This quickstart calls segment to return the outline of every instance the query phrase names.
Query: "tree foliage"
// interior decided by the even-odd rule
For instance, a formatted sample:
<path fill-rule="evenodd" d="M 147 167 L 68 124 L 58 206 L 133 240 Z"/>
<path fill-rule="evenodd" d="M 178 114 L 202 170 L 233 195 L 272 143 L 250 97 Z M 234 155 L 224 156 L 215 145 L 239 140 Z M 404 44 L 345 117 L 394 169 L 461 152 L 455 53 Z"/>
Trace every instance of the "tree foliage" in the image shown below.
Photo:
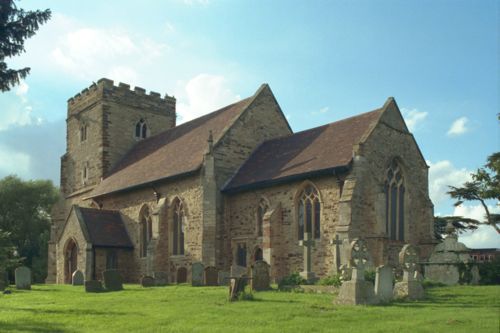
<path fill-rule="evenodd" d="M 485 166 L 477 170 L 472 176 L 472 181 L 466 182 L 460 187 L 450 186 L 450 191 L 447 193 L 456 201 L 454 205 L 458 206 L 467 201 L 479 201 L 485 212 L 484 222 L 459 216 L 453 216 L 435 217 L 435 225 L 436 237 L 442 231 L 448 222 L 451 222 L 458 231 L 469 230 L 475 230 L 480 225 L 488 225 L 492 227 L 500 234 L 500 214 L 493 214 L 488 207 L 487 200 L 496 200 L 498 206 L 500 198 L 500 152 L 496 152 L 488 157 Z"/>
<path fill-rule="evenodd" d="M 24 41 L 34 35 L 39 28 L 39 26 L 49 20 L 51 16 L 51 12 L 49 9 L 32 11 L 25 11 L 17 7 L 13 0 L 0 0 L 0 89 L 2 92 L 9 91 L 11 87 L 17 84 L 28 75 L 30 71 L 29 67 L 22 68 L 17 70 L 8 68 L 4 58 L 15 56 L 25 51 L 24 45 Z"/>
<path fill-rule="evenodd" d="M 12 243 L 10 237 L 10 233 L 0 230 L 0 282 L 4 277 L 6 271 L 11 269 L 19 265 L 21 261 L 15 248 Z"/>
<path fill-rule="evenodd" d="M 0 181 L 0 229 L 10 234 L 9 239 L 17 254 L 24 259 L 24 264 L 32 268 L 35 281 L 41 281 L 45 278 L 47 267 L 47 244 L 50 234 L 50 217 L 49 213 L 52 207 L 58 198 L 58 191 L 53 185 L 51 181 L 42 180 L 28 181 L 23 181 L 15 176 L 8 176 Z"/>

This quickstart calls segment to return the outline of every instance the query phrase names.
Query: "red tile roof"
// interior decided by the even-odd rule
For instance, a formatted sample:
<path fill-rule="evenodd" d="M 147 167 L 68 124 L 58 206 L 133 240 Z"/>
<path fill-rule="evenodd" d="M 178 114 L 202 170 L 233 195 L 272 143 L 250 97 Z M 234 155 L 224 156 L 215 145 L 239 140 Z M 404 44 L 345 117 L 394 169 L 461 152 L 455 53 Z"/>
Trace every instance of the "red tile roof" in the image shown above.
<path fill-rule="evenodd" d="M 260 90 L 255 95 L 201 117 L 185 123 L 154 136 L 138 142 L 122 159 L 113 169 L 110 173 L 94 190 L 89 197 L 94 197 L 150 183 L 159 180 L 190 173 L 196 171 L 201 167 L 204 155 L 208 147 L 209 131 L 213 132 L 214 145 L 223 134 L 248 106 Z"/>
<path fill-rule="evenodd" d="M 346 169 L 350 164 L 352 159 L 354 146 L 360 142 L 365 134 L 376 124 L 384 109 L 383 108 L 315 128 L 296 133 L 289 136 L 271 140 L 265 142 L 258 147 L 225 186 L 224 191 L 234 192 L 253 187 L 274 183 L 292 178 L 303 178 L 313 174 L 332 171 L 334 169 L 342 168 Z"/>
<path fill-rule="evenodd" d="M 84 232 L 88 238 L 87 241 L 91 243 L 95 247 L 133 248 L 133 244 L 131 241 L 121 217 L 119 211 L 103 210 L 74 206 L 79 220 L 83 223 L 85 228 Z"/>

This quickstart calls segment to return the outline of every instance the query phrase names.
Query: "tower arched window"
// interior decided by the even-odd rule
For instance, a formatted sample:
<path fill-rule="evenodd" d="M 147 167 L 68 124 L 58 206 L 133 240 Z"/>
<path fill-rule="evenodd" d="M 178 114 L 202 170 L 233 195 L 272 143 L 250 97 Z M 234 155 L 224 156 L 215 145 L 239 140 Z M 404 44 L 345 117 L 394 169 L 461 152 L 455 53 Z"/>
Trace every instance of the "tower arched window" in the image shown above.
<path fill-rule="evenodd" d="M 317 239 L 320 238 L 321 230 L 320 232 L 321 224 L 321 206 L 317 189 L 312 185 L 308 184 L 301 192 L 297 198 L 296 207 L 297 207 L 298 227 L 298 239 L 303 241 L 305 233 L 310 233 L 312 237 Z"/>
<path fill-rule="evenodd" d="M 263 221 L 265 213 L 269 210 L 269 206 L 267 202 L 263 197 L 259 202 L 259 205 L 257 209 L 257 235 L 258 237 L 263 236 Z"/>
<path fill-rule="evenodd" d="M 405 199 L 405 191 L 404 180 L 401 168 L 399 164 L 396 160 L 393 160 L 386 172 L 386 180 L 384 188 L 386 205 L 386 233 L 391 240 L 399 240 L 403 241 L 405 236 L 404 233 L 404 227 L 405 223 L 404 219 Z"/>
<path fill-rule="evenodd" d="M 185 249 L 185 217 L 184 206 L 182 202 L 179 198 L 176 198 L 173 207 L 173 251 L 173 255 L 183 255 L 185 252 L 184 247 Z"/>
<path fill-rule="evenodd" d="M 80 142 L 83 142 L 87 140 L 87 134 L 88 126 L 86 124 L 82 124 L 80 128 Z"/>
<path fill-rule="evenodd" d="M 135 138 L 138 139 L 144 139 L 146 138 L 148 134 L 148 130 L 147 125 L 144 119 L 140 119 L 140 121 L 136 123 L 135 132 Z"/>
<path fill-rule="evenodd" d="M 147 257 L 147 249 L 148 245 L 152 238 L 152 220 L 148 206 L 144 206 L 141 210 L 139 219 L 140 227 L 140 257 Z"/>

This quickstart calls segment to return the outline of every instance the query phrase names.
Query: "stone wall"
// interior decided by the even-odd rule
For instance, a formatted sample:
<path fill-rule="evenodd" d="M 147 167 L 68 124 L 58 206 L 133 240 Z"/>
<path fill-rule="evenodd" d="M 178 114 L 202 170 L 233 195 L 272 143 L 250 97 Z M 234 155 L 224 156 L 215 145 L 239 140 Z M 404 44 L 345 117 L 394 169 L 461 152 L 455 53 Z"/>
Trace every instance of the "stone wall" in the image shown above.
<path fill-rule="evenodd" d="M 226 207 L 227 211 L 224 236 L 225 252 L 223 268 L 228 270 L 230 265 L 235 263 L 236 244 L 243 242 L 247 244 L 247 264 L 251 264 L 254 251 L 257 247 L 263 248 L 263 237 L 257 237 L 257 208 L 262 197 L 269 202 L 271 211 L 276 209 L 281 212 L 281 217 L 270 221 L 271 234 L 275 229 L 277 234 L 272 241 L 272 261 L 276 264 L 271 267 L 271 275 L 273 279 L 277 280 L 286 275 L 303 270 L 303 247 L 299 246 L 296 198 L 306 184 L 313 184 L 319 191 L 321 203 L 321 238 L 316 240 L 316 245 L 313 251 L 313 259 L 312 268 L 316 275 L 323 277 L 329 274 L 334 268 L 334 247 L 330 244 L 330 240 L 334 239 L 338 213 L 338 204 L 340 192 L 339 185 L 336 177 L 330 176 L 301 181 L 296 181 L 285 184 L 233 194 L 226 197 Z"/>
<path fill-rule="evenodd" d="M 135 277 L 135 273 L 136 269 L 133 264 L 134 262 L 134 255 L 132 250 L 126 249 L 118 249 L 94 248 L 95 254 L 95 278 L 101 281 L 102 277 L 102 272 L 107 269 L 107 257 L 109 251 L 113 251 L 116 255 L 117 263 L 116 268 L 120 273 L 123 278 L 123 281 L 127 283 L 136 282 L 138 281 L 132 278 Z"/>

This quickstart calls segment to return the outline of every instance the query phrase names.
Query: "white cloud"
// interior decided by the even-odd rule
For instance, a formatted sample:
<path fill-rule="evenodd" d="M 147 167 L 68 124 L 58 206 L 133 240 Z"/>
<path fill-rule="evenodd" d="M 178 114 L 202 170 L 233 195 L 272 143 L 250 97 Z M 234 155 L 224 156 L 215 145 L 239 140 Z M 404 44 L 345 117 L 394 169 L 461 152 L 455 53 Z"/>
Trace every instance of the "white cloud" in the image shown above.
<path fill-rule="evenodd" d="M 463 204 L 454 208 L 453 216 L 460 216 L 475 219 L 484 222 L 485 220 L 485 210 L 481 204 L 473 205 L 467 205 Z M 500 206 L 494 206 L 488 205 L 488 210 L 492 213 L 500 213 Z"/>
<path fill-rule="evenodd" d="M 17 96 L 22 96 L 26 95 L 29 89 L 29 87 L 27 83 L 23 80 L 22 79 L 16 89 L 16 92 L 15 92 Z"/>
<path fill-rule="evenodd" d="M 5 146 L 0 145 L 0 173 L 1 177 L 3 177 L 11 174 L 15 174 L 23 178 L 29 178 L 30 160 L 30 156 L 27 154 L 19 152 L 12 150 Z"/>
<path fill-rule="evenodd" d="M 37 121 L 32 117 L 32 106 L 29 105 L 27 95 L 29 88 L 28 84 L 22 80 L 14 91 L 4 93 L 0 105 L 1 112 L 0 113 L 0 131 L 3 131 L 12 126 L 25 126 Z"/>
<path fill-rule="evenodd" d="M 500 234 L 497 233 L 494 228 L 490 226 L 482 225 L 477 230 L 459 235 L 459 241 L 463 243 L 470 248 L 500 248 Z"/>
<path fill-rule="evenodd" d="M 327 106 L 321 108 L 317 111 L 315 111 L 311 112 L 312 115 L 323 114 L 327 113 L 329 111 L 329 107 Z"/>
<path fill-rule="evenodd" d="M 457 136 L 465 133 L 469 130 L 466 126 L 468 119 L 467 117 L 460 117 L 453 122 L 450 128 L 447 133 L 448 136 Z"/>
<path fill-rule="evenodd" d="M 419 126 L 426 118 L 428 114 L 427 112 L 419 111 L 416 109 L 411 109 L 401 108 L 402 111 L 404 119 L 409 130 L 411 132 L 415 131 Z"/>
<path fill-rule="evenodd" d="M 450 190 L 448 186 L 459 186 L 465 182 L 471 180 L 471 171 L 464 168 L 460 169 L 455 168 L 451 162 L 447 160 L 435 162 L 426 161 L 429 166 L 429 193 L 431 199 L 436 206 L 450 199 L 449 195 L 446 193 Z"/>
<path fill-rule="evenodd" d="M 184 122 L 198 117 L 232 103 L 239 101 L 241 97 L 230 90 L 227 86 L 227 80 L 222 76 L 206 74 L 199 74 L 193 78 L 180 90 L 178 94 L 180 100 L 177 104 L 177 111 L 180 117 L 180 122 Z"/>

